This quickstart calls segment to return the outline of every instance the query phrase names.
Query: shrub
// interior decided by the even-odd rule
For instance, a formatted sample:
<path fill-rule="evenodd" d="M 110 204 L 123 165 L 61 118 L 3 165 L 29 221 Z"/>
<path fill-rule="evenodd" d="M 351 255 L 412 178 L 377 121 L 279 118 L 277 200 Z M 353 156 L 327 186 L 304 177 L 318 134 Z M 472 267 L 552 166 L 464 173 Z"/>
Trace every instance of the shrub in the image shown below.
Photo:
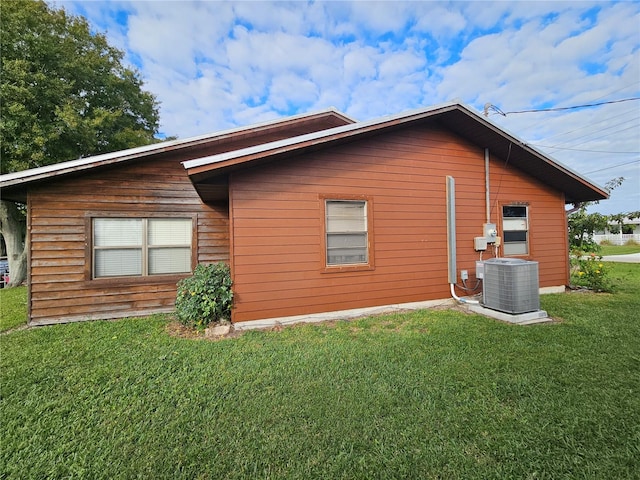
<path fill-rule="evenodd" d="M 625 245 L 630 246 L 636 246 L 640 244 L 633 239 L 629 239 L 625 244 Z"/>
<path fill-rule="evenodd" d="M 602 246 L 610 246 L 614 244 L 610 241 L 611 240 L 605 239 L 601 241 L 600 241 L 599 245 Z"/>
<path fill-rule="evenodd" d="M 597 292 L 605 292 L 611 290 L 608 277 L 608 267 L 601 261 L 603 257 L 592 253 L 585 256 L 583 252 L 576 252 L 572 261 L 573 265 L 572 272 L 572 283 L 577 285 L 586 287 Z"/>
<path fill-rule="evenodd" d="M 207 265 L 201 264 L 196 267 L 192 276 L 181 280 L 177 285 L 176 308 L 177 317 L 182 324 L 200 329 L 205 327 L 212 323 L 229 321 L 233 300 L 232 281 L 229 266 L 224 263 L 219 263 Z"/>

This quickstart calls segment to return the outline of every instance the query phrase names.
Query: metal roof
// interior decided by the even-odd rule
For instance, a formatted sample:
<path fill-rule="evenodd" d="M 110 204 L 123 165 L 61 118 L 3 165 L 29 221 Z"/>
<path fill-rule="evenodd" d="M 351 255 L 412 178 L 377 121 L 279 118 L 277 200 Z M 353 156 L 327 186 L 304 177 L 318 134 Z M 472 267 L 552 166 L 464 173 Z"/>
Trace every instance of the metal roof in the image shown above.
<path fill-rule="evenodd" d="M 233 137 L 244 132 L 263 130 L 326 115 L 332 115 L 348 124 L 356 121 L 332 107 L 320 111 L 301 114 L 222 131 L 188 138 L 169 141 L 73 160 L 3 175 L 0 176 L 0 187 L 5 188 L 33 182 L 103 166 L 111 165 L 141 158 L 154 154 L 175 151 L 204 144 L 227 137 Z"/>
<path fill-rule="evenodd" d="M 508 160 L 508 164 L 564 193 L 568 203 L 606 199 L 608 195 L 606 191 L 552 158 L 524 142 L 463 104 L 453 102 L 362 122 L 357 122 L 333 108 L 309 114 L 304 114 L 231 129 L 216 133 L 160 143 L 56 164 L 0 176 L 0 187 L 4 190 L 3 197 L 18 199 L 29 185 L 36 182 L 47 181 L 60 176 L 143 158 L 162 153 L 181 152 L 223 139 L 304 121 L 322 115 L 334 116 L 346 125 L 331 128 L 254 146 L 185 161 L 183 165 L 195 186 L 199 191 L 205 188 L 205 184 L 235 168 L 246 168 L 282 155 L 295 154 L 315 148 L 323 148 L 382 132 L 386 130 L 421 122 L 434 122 L 481 148 L 488 148 L 493 156 Z"/>

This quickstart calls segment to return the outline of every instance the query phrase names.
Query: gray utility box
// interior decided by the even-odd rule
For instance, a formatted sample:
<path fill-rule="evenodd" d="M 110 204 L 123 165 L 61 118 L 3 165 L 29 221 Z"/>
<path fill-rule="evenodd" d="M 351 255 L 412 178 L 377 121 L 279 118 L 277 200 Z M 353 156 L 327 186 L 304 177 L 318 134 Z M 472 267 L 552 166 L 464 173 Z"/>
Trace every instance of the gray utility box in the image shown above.
<path fill-rule="evenodd" d="M 483 305 L 488 308 L 512 314 L 519 314 L 540 310 L 539 291 L 538 262 L 519 259 L 505 258 L 492 258 L 484 261 L 483 296 Z"/>

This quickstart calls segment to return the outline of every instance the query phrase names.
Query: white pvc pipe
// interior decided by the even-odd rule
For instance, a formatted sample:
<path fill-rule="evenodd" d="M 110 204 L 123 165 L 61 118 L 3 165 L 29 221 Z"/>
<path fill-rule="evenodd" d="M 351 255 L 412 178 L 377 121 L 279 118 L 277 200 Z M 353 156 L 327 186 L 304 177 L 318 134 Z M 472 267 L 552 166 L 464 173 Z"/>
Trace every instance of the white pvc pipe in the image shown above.
<path fill-rule="evenodd" d="M 461 303 L 474 304 L 480 304 L 480 302 L 476 300 L 471 300 L 466 298 L 458 297 L 455 293 L 455 284 L 451 283 L 450 286 L 451 295 L 453 299 Z"/>

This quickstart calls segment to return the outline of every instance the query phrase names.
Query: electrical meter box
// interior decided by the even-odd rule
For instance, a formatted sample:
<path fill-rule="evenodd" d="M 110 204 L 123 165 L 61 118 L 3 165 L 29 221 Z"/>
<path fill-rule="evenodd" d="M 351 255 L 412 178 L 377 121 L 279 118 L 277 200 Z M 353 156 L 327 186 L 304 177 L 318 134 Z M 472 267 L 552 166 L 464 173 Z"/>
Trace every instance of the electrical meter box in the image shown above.
<path fill-rule="evenodd" d="M 496 224 L 492 223 L 487 223 L 483 224 L 483 232 L 484 236 L 487 240 L 487 243 L 492 243 L 494 242 L 497 235 L 497 231 Z"/>

